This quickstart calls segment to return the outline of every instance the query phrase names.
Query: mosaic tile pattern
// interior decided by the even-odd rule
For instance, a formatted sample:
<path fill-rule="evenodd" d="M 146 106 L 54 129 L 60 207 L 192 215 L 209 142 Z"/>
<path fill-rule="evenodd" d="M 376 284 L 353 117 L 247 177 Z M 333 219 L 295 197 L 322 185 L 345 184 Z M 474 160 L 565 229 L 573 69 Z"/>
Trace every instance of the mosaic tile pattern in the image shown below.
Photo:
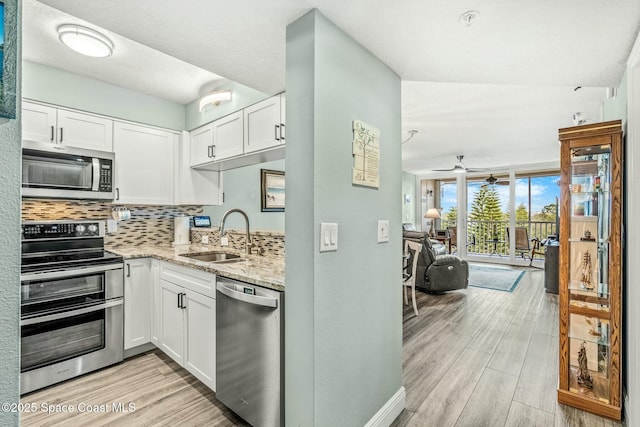
<path fill-rule="evenodd" d="M 174 238 L 173 225 L 173 217 L 181 215 L 193 216 L 203 214 L 203 207 L 194 205 L 178 206 L 123 205 L 99 201 L 50 200 L 45 199 L 22 199 L 22 221 L 53 220 L 75 220 L 88 219 L 105 220 L 111 218 L 112 207 L 124 206 L 131 211 L 131 219 L 118 221 L 118 231 L 114 233 L 107 233 L 104 244 L 115 247 L 138 245 L 170 245 Z"/>
<path fill-rule="evenodd" d="M 284 233 L 275 231 L 255 231 L 250 233 L 252 241 L 257 250 L 263 250 L 263 255 L 285 257 L 285 238 Z M 218 227 L 212 228 L 191 228 L 191 241 L 195 243 L 201 242 L 203 235 L 208 235 L 210 244 L 220 245 L 220 235 Z M 225 234 L 229 239 L 229 247 L 240 252 L 245 252 L 246 242 L 245 232 L 241 230 L 228 230 Z"/>

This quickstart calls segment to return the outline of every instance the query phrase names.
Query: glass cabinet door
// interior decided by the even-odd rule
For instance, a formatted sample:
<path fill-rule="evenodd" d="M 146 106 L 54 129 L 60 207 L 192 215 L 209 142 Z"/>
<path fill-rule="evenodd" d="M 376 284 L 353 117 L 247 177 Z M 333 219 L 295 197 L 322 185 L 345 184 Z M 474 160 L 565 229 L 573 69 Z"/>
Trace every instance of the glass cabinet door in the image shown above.
<path fill-rule="evenodd" d="M 609 192 L 611 180 L 610 171 L 611 145 L 606 145 L 571 148 L 570 205 L 569 265 L 569 387 L 571 391 L 609 404 L 610 343 L 609 336 L 610 300 L 608 279 L 610 219 L 611 206 Z"/>

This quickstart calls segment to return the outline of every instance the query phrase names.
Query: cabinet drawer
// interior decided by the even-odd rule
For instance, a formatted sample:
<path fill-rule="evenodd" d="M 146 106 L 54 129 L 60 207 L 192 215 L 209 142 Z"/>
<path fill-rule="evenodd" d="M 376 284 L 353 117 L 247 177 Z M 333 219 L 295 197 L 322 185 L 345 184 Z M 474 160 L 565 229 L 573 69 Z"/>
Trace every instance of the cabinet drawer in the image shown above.
<path fill-rule="evenodd" d="M 181 266 L 166 262 L 162 262 L 160 268 L 160 278 L 198 293 L 215 299 L 216 275 L 192 268 Z"/>

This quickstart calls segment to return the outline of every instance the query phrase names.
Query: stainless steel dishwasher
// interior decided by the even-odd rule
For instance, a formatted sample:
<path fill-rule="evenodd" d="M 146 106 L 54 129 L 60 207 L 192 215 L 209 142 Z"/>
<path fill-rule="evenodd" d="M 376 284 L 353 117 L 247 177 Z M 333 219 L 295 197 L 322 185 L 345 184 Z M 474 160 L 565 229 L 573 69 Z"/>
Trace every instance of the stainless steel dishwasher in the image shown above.
<path fill-rule="evenodd" d="M 255 427 L 283 426 L 284 422 L 283 365 L 284 293 L 222 277 L 217 277 L 216 298 L 216 398 L 241 417 Z"/>

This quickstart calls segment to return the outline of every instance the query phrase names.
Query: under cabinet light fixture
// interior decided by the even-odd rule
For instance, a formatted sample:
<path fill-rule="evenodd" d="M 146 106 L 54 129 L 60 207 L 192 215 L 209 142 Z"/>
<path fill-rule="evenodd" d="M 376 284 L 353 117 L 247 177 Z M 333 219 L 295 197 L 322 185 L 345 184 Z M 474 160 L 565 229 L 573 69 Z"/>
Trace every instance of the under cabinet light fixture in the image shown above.
<path fill-rule="evenodd" d="M 232 90 L 218 90 L 209 93 L 201 98 L 199 102 L 199 111 L 202 112 L 206 106 L 211 104 L 214 105 L 219 105 L 221 101 L 230 101 L 232 98 Z"/>
<path fill-rule="evenodd" d="M 73 24 L 65 24 L 58 27 L 57 31 L 59 40 L 67 47 L 83 55 L 93 57 L 107 57 L 112 55 L 114 47 L 113 43 L 109 38 L 98 32 L 89 28 Z"/>

